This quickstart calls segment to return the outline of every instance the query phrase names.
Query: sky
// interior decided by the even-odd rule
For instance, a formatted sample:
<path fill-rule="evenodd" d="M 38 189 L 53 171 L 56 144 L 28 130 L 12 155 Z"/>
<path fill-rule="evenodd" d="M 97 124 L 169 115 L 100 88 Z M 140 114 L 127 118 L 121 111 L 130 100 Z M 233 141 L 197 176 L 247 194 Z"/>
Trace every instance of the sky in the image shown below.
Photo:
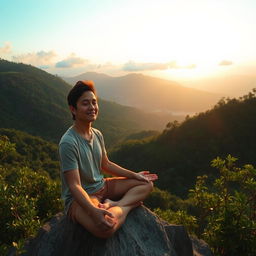
<path fill-rule="evenodd" d="M 27 63 L 40 68 L 48 72 L 62 76 L 74 76 L 86 72 L 96 72 L 103 73 L 113 76 L 125 75 L 131 72 L 137 72 L 165 78 L 172 80 L 193 79 L 229 74 L 239 73 L 249 75 L 256 72 L 256 0 L 108 0 L 45 0 L 41 1 L 31 0 L 0 0 L 0 57 L 11 61 Z"/>

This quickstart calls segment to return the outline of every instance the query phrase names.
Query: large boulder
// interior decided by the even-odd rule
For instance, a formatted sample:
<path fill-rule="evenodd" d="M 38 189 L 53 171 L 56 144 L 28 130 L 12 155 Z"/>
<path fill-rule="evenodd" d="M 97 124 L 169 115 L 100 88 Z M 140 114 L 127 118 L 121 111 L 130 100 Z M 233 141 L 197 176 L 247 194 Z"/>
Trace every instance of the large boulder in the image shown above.
<path fill-rule="evenodd" d="M 100 256 L 176 256 L 211 255 L 209 248 L 205 249 L 205 254 L 201 254 L 194 249 L 191 240 L 183 226 L 171 225 L 161 220 L 153 213 L 144 206 L 140 206 L 130 212 L 123 226 L 109 239 L 103 239 L 97 238 L 84 229 L 81 225 L 74 223 L 61 213 L 58 214 L 42 227 L 36 237 L 28 242 L 25 249 L 27 251 L 21 255 L 29 256 L 87 256 L 91 255 Z M 193 237 L 197 246 L 201 244 Z"/>

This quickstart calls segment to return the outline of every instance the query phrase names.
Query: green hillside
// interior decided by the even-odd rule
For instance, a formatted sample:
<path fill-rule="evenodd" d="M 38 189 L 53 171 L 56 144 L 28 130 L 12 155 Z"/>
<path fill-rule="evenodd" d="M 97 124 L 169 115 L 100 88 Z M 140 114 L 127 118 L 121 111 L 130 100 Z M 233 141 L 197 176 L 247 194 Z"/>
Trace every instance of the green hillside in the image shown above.
<path fill-rule="evenodd" d="M 51 142 L 45 140 L 39 137 L 30 135 L 30 134 L 12 129 L 0 128 L 0 136 L 7 136 L 10 142 L 15 144 L 16 149 L 15 153 L 9 154 L 10 155 L 6 158 L 4 160 L 5 165 L 14 166 L 25 166 L 37 172 L 45 171 L 49 174 L 51 178 L 55 179 L 59 179 L 59 162 L 57 145 Z"/>
<path fill-rule="evenodd" d="M 159 179 L 156 185 L 162 189 L 166 189 L 180 196 L 186 196 L 189 188 L 193 186 L 198 175 L 208 174 L 210 178 L 214 178 L 216 173 L 215 169 L 209 167 L 209 162 L 218 156 L 225 158 L 229 154 L 235 157 L 239 158 L 239 164 L 245 164 L 250 163 L 255 165 L 256 161 L 256 153 L 256 89 L 253 92 L 239 99 L 231 99 L 221 100 L 215 107 L 208 111 L 191 118 L 187 118 L 184 122 L 180 124 L 176 122 L 169 123 L 161 135 L 152 140 L 131 140 L 114 151 L 111 155 L 111 159 L 128 168 L 137 169 L 147 169 L 159 173 Z"/>
<path fill-rule="evenodd" d="M 71 87 L 60 78 L 32 66 L 19 63 L 19 64 L 0 59 L 0 99 L 1 103 L 0 114 L 0 127 L 7 128 L 12 128 L 30 133 L 30 134 L 38 136 L 57 143 L 64 132 L 72 123 L 72 121 L 66 101 L 67 94 Z M 98 119 L 95 123 L 95 127 L 100 129 L 105 136 L 107 146 L 111 146 L 129 134 L 145 129 L 164 129 L 164 121 L 158 122 L 154 121 L 159 119 L 157 115 L 145 113 L 139 110 L 103 100 L 99 100 L 100 110 L 100 115 Z"/>
<path fill-rule="evenodd" d="M 57 141 L 66 128 L 71 124 L 68 111 L 65 100 L 66 94 L 70 87 L 70 86 L 60 79 L 30 65 L 18 64 L 2 60 L 0 60 L 0 99 L 1 103 L 0 114 L 0 121 L 1 127 L 8 128 L 13 128 L 25 131 L 32 134 L 46 138 L 53 141 Z"/>

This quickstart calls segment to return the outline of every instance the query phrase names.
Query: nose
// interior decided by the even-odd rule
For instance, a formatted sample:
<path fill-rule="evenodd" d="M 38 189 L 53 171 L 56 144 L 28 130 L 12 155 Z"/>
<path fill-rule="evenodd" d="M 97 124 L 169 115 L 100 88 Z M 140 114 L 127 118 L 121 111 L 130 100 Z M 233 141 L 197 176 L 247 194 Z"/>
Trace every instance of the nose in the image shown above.
<path fill-rule="evenodd" d="M 90 110 L 91 109 L 95 109 L 95 105 L 91 102 L 89 105 Z"/>

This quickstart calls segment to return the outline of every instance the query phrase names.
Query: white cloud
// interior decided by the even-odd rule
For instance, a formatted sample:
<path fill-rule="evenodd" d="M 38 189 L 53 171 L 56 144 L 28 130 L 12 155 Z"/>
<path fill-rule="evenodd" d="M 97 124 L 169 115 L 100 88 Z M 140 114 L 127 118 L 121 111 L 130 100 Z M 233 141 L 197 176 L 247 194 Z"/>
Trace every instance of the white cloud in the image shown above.
<path fill-rule="evenodd" d="M 53 63 L 53 62 L 57 55 L 54 51 L 47 51 L 49 52 L 43 51 L 38 51 L 40 52 L 33 53 L 29 53 L 16 56 L 14 56 L 12 57 L 13 61 L 18 62 L 20 62 L 33 65 L 38 67 L 45 68 L 49 68 Z"/>
<path fill-rule="evenodd" d="M 10 53 L 11 53 L 12 49 L 12 46 L 10 42 L 5 42 L 3 47 L 0 47 L 0 54 L 2 55 L 6 55 Z"/>
<path fill-rule="evenodd" d="M 123 65 L 123 70 L 126 71 L 149 71 L 158 70 L 177 69 L 191 69 L 196 67 L 196 65 L 194 64 L 186 66 L 181 66 L 176 63 L 176 61 L 169 62 L 165 63 L 137 63 L 133 61 L 129 61 Z"/>
<path fill-rule="evenodd" d="M 70 56 L 63 60 L 56 63 L 55 66 L 57 68 L 72 68 L 80 66 L 87 65 L 89 64 L 89 61 L 85 59 L 78 57 L 77 57 L 73 52 Z"/>
<path fill-rule="evenodd" d="M 99 63 L 95 63 L 90 61 L 90 60 L 79 57 L 73 53 L 70 56 L 62 60 L 57 62 L 51 69 L 48 69 L 48 71 L 53 73 L 57 73 L 64 76 L 73 76 L 81 74 L 81 73 L 90 72 L 104 73 L 110 75 L 116 76 L 119 75 L 123 75 L 127 73 L 122 69 L 122 65 L 117 65 L 110 63 L 112 62 Z"/>
<path fill-rule="evenodd" d="M 163 70 L 168 69 L 168 64 L 166 63 L 137 63 L 133 61 L 129 61 L 123 65 L 123 70 L 128 71 L 137 71 L 154 70 Z"/>
<path fill-rule="evenodd" d="M 12 60 L 16 62 L 20 62 L 33 65 L 39 68 L 44 69 L 51 73 L 56 74 L 67 76 L 72 76 L 87 72 L 95 72 L 108 74 L 114 76 L 118 76 L 123 75 L 129 72 L 158 71 L 162 71 L 170 69 L 194 69 L 197 65 L 180 65 L 175 61 L 165 62 L 161 63 L 155 62 L 140 62 L 130 61 L 126 63 L 122 64 L 114 64 L 110 62 L 102 63 L 94 63 L 89 60 L 79 56 L 74 53 L 68 55 L 61 58 L 55 51 L 45 51 L 43 50 L 41 51 L 12 56 Z M 6 46 L 6 52 L 8 47 Z"/>
<path fill-rule="evenodd" d="M 96 64 L 85 67 L 90 71 L 92 71 L 104 73 L 115 75 L 116 74 L 123 73 L 123 70 L 121 65 L 115 65 L 110 62 L 107 62 L 103 64 Z"/>

